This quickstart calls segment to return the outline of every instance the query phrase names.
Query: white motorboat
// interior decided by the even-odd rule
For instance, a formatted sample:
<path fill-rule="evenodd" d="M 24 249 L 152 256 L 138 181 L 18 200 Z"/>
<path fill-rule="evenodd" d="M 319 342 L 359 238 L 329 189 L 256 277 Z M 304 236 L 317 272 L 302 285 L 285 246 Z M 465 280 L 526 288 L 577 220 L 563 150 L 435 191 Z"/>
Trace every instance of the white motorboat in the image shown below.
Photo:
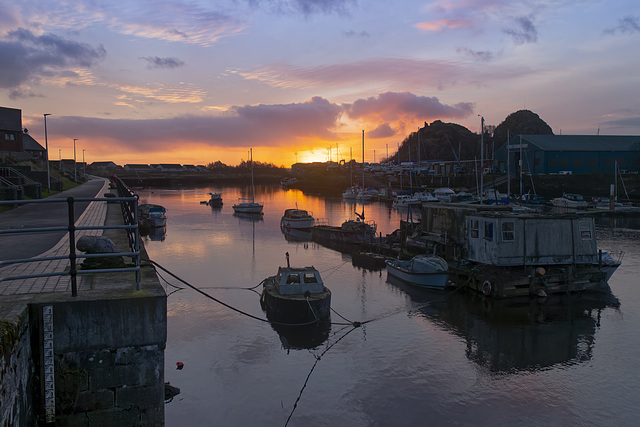
<path fill-rule="evenodd" d="M 449 188 L 439 188 L 434 190 L 433 195 L 442 202 L 451 202 L 451 197 L 455 195 L 455 191 Z"/>
<path fill-rule="evenodd" d="M 431 193 L 422 191 L 424 192 L 417 192 L 413 194 L 413 197 L 421 202 L 439 202 L 440 200 Z"/>
<path fill-rule="evenodd" d="M 302 209 L 293 208 L 289 209 L 286 209 L 280 223 L 281 228 L 283 228 L 288 231 L 292 229 L 308 230 L 313 226 L 315 221 L 311 213 Z"/>
<path fill-rule="evenodd" d="M 415 286 L 433 289 L 444 289 L 447 285 L 449 281 L 448 263 L 443 259 L 434 255 L 418 255 L 408 261 L 394 260 L 386 260 L 387 271 L 388 275 L 405 283 Z"/>
<path fill-rule="evenodd" d="M 345 199 L 350 200 L 356 199 L 357 193 L 358 195 L 358 190 L 357 188 L 352 186 L 347 189 L 342 193 L 342 197 Z"/>
<path fill-rule="evenodd" d="M 564 193 L 561 197 L 552 199 L 552 203 L 555 208 L 561 208 L 574 210 L 575 209 L 585 209 L 588 207 L 588 203 L 584 199 L 582 195 L 573 193 Z"/>
<path fill-rule="evenodd" d="M 420 205 L 421 201 L 418 199 L 408 195 L 397 195 L 392 204 L 394 208 L 401 208 L 411 206 L 416 206 Z"/>

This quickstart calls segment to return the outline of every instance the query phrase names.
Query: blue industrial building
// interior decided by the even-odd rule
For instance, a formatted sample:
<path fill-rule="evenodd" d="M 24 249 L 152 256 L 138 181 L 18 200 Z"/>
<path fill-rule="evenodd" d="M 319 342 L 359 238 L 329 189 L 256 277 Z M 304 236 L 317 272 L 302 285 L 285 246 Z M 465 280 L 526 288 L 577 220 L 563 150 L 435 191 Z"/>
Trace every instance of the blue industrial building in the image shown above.
<path fill-rule="evenodd" d="M 494 168 L 501 172 L 517 172 L 522 158 L 522 172 L 536 174 L 588 174 L 594 172 L 609 173 L 613 174 L 615 165 L 622 171 L 637 172 L 640 168 L 640 136 L 563 135 L 516 135 L 505 144 L 496 150 L 494 154 Z"/>

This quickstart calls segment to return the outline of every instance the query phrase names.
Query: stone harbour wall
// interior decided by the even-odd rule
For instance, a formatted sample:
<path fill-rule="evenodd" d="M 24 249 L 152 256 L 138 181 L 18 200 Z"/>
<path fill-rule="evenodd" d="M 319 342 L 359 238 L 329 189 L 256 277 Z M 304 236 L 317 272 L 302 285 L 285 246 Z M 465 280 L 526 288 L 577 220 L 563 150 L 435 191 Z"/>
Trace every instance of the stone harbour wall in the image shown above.
<path fill-rule="evenodd" d="M 17 316 L 3 316 L 4 319 L 11 318 L 11 320 L 0 320 L 0 426 L 24 426 L 35 425 L 34 413 L 32 408 L 33 394 L 34 365 L 31 355 L 31 349 L 30 345 L 31 333 L 26 305 L 12 308 L 14 313 L 18 310 Z"/>
<path fill-rule="evenodd" d="M 150 295 L 145 291 L 129 291 L 134 296 L 82 301 L 76 300 L 61 302 L 31 304 L 32 328 L 42 327 L 44 306 L 52 307 L 53 316 L 53 364 L 55 384 L 55 424 L 63 426 L 164 426 L 164 351 L 166 343 L 166 295 Z M 36 371 L 46 378 L 44 362 L 47 349 L 41 342 L 33 346 L 36 363 Z M 39 404 L 38 413 L 46 414 L 46 386 L 41 386 L 36 400 Z"/>

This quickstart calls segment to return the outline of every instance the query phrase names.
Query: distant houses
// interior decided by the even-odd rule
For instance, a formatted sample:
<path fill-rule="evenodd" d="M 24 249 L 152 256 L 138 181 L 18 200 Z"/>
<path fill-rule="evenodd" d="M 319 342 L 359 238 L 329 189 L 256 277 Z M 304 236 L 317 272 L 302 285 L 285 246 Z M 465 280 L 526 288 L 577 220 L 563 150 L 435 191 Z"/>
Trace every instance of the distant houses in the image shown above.
<path fill-rule="evenodd" d="M 123 168 L 125 171 L 141 173 L 173 173 L 196 172 L 208 172 L 209 170 L 205 165 L 191 165 L 169 164 L 125 164 Z"/>

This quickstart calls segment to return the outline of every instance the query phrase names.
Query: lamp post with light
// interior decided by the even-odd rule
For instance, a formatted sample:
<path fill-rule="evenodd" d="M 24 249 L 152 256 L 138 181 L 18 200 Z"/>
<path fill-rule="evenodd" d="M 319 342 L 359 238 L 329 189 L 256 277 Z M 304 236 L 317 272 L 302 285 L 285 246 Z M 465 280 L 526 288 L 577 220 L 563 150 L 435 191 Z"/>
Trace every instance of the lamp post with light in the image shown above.
<path fill-rule="evenodd" d="M 84 149 L 82 150 L 83 156 L 83 179 L 85 174 L 86 176 L 86 169 L 85 156 L 84 154 L 86 149 Z"/>
<path fill-rule="evenodd" d="M 43 113 L 44 121 L 45 143 L 45 154 L 46 158 L 47 174 L 47 189 L 49 194 L 51 192 L 50 185 L 50 173 L 49 164 L 48 145 L 47 124 L 47 119 L 46 121 L 47 116 L 52 115 L 49 113 L 45 113 L 44 115 Z"/>
<path fill-rule="evenodd" d="M 75 138 L 73 139 L 74 157 L 74 182 L 77 182 L 77 178 L 76 157 L 76 141 L 79 139 Z"/>

